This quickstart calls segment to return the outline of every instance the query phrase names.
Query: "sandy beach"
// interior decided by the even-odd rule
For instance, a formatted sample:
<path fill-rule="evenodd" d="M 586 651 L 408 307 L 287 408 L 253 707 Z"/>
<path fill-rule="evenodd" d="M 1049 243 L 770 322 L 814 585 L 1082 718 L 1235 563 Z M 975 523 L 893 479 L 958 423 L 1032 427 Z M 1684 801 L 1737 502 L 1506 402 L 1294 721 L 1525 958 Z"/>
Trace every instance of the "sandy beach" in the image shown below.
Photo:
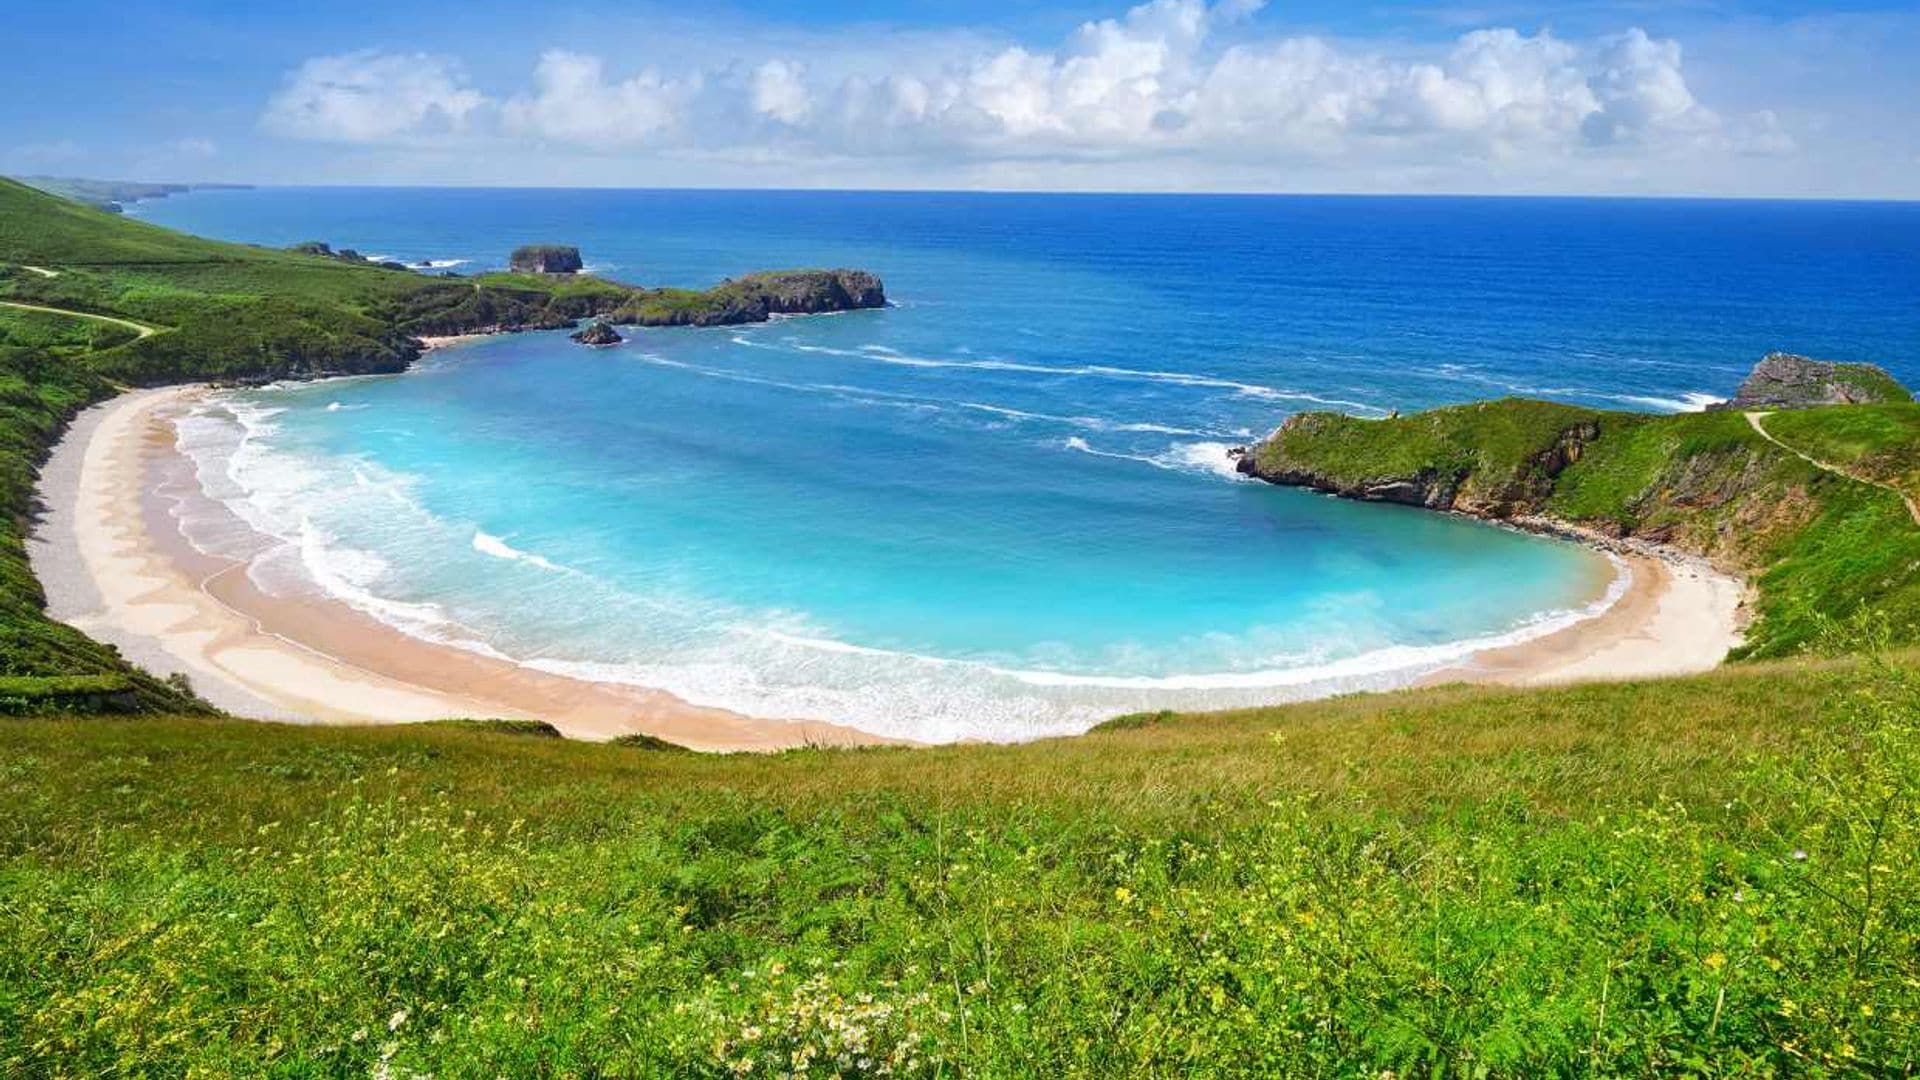
<path fill-rule="evenodd" d="M 183 500 L 197 500 L 196 512 L 227 513 L 201 493 L 188 460 L 176 450 L 170 417 L 191 404 L 199 388 L 176 388 L 128 393 L 79 416 L 43 471 L 40 491 L 48 512 L 29 544 L 34 568 L 46 588 L 50 614 L 120 648 L 132 661 L 160 674 L 183 673 L 206 700 L 237 715 L 277 720 L 351 724 L 408 722 L 454 717 L 534 718 L 548 721 L 569 737 L 603 740 L 638 731 L 701 750 L 771 750 L 796 746 L 873 744 L 889 741 L 839 724 L 759 719 L 690 704 L 661 691 L 577 680 L 407 635 L 322 592 L 274 596 L 253 583 L 243 562 L 206 554 L 190 544 L 177 523 Z M 1674 675 L 1708 670 L 1739 642 L 1745 583 L 1688 560 L 1630 551 L 1616 555 L 1630 580 L 1615 603 L 1599 615 L 1518 645 L 1483 652 L 1421 679 L 1422 685 L 1467 680 L 1522 685 Z"/>
<path fill-rule="evenodd" d="M 1605 612 L 1546 635 L 1503 648 L 1486 650 L 1423 678 L 1419 685 L 1472 682 L 1526 686 L 1659 677 L 1697 673 L 1716 667 L 1739 642 L 1748 616 L 1746 583 L 1691 558 L 1634 551 L 1614 553 L 1629 581 L 1617 600 Z"/>
<path fill-rule="evenodd" d="M 199 497 L 166 417 L 189 404 L 197 388 L 131 392 L 78 416 L 41 473 L 40 495 L 48 510 L 29 544 L 33 567 L 46 589 L 49 614 L 119 648 L 131 661 L 159 674 L 184 673 L 204 699 L 237 715 L 267 719 L 350 724 L 405 722 L 458 717 L 536 718 L 548 721 L 569 737 L 601 740 L 641 732 L 700 750 L 771 750 L 804 745 L 875 744 L 886 740 L 833 724 L 758 719 L 688 704 L 664 692 L 568 679 L 456 647 L 421 642 L 322 594 L 274 596 L 254 585 L 241 562 L 210 556 L 193 548 L 177 526 L 173 499 Z"/>

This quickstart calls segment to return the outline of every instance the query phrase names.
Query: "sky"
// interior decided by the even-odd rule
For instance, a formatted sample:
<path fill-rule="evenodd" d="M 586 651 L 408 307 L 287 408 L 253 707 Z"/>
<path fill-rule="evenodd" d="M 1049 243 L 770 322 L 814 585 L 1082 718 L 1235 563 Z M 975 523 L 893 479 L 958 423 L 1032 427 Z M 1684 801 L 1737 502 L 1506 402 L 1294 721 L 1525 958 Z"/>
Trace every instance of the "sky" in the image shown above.
<path fill-rule="evenodd" d="M 1588 0 L 1544 5 L 1517 0 L 1300 0 L 1152 0 L 1146 4 L 840 0 L 828 5 L 766 0 L 399 3 L 364 0 L 147 3 L 20 0 L 0 23 L 0 172 L 118 179 L 333 184 L 1691 195 L 1920 199 L 1920 3 L 1835 5 L 1764 0 Z"/>

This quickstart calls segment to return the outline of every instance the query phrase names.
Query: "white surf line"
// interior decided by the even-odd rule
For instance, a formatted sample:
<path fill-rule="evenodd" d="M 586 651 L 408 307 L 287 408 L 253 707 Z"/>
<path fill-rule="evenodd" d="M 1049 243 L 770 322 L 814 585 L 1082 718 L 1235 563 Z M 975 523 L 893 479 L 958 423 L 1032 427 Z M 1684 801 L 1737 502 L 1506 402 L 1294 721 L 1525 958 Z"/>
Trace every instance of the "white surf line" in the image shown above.
<path fill-rule="evenodd" d="M 95 320 L 117 325 L 136 331 L 139 339 L 144 339 L 160 332 L 160 328 L 153 327 L 122 318 L 55 307 L 10 301 L 0 301 L 1 306 Z"/>
<path fill-rule="evenodd" d="M 1902 489 L 1891 483 L 1879 481 L 1859 475 L 1839 465 L 1818 459 L 1783 442 L 1767 432 L 1762 423 L 1763 419 L 1772 413 L 1767 411 L 1751 411 L 1743 414 L 1752 428 L 1763 438 L 1820 469 L 1852 481 L 1880 488 L 1891 492 L 1901 499 L 1916 525 L 1920 525 L 1920 505 Z"/>

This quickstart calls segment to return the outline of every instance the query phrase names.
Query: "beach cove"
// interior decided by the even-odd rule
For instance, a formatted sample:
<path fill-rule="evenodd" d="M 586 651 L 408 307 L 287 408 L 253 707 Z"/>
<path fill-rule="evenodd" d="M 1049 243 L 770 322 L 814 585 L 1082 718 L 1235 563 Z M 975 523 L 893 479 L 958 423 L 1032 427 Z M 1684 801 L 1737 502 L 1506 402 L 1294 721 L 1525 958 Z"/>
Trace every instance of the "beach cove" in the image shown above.
<path fill-rule="evenodd" d="M 175 421 L 209 392 L 192 387 L 129 393 L 77 419 L 43 472 L 41 493 L 49 511 L 32 543 L 34 564 L 47 589 L 51 614 L 111 643 L 151 671 L 186 674 L 205 699 L 238 715 L 269 719 L 351 724 L 470 717 L 543 719 L 573 738 L 603 739 L 640 732 L 705 750 L 766 750 L 798 745 L 851 745 L 889 740 L 842 724 L 764 719 L 689 704 L 662 690 L 572 678 L 527 667 L 475 649 L 413 637 L 319 590 L 274 596 L 252 583 L 243 564 L 197 551 L 179 529 L 183 500 L 211 507 L 176 445 Z M 1526 641 L 1477 651 L 1418 677 L 1422 682 L 1479 681 L 1518 685 L 1682 674 L 1711 668 L 1738 639 L 1743 588 L 1692 560 L 1666 560 L 1642 552 L 1617 559 L 1618 573 L 1584 616 Z"/>

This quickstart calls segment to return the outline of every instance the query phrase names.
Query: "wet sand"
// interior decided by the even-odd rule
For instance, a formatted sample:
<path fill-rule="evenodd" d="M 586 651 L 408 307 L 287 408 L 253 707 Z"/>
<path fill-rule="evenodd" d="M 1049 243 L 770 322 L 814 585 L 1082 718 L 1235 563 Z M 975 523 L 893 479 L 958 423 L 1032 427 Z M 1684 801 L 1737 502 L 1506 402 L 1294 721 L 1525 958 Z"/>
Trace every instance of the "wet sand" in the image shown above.
<path fill-rule="evenodd" d="M 701 750 L 772 750 L 797 746 L 874 744 L 889 741 L 832 723 L 759 719 L 687 703 L 662 691 L 570 679 L 461 648 L 413 638 L 321 592 L 271 595 L 252 582 L 243 563 L 198 552 L 180 531 L 174 511 L 181 499 L 200 499 L 195 512 L 226 512 L 199 492 L 188 460 L 176 451 L 169 416 L 191 403 L 196 388 L 134 392 L 89 410 L 77 419 L 43 471 L 40 492 L 49 511 L 32 541 L 34 567 L 47 592 L 50 614 L 118 647 L 134 662 L 159 674 L 185 673 L 205 699 L 240 716 L 335 723 L 391 723 L 462 716 L 545 719 L 567 736 L 594 740 L 641 732 Z"/>
<path fill-rule="evenodd" d="M 199 388 L 133 392 L 89 410 L 76 420 L 43 471 L 40 492 L 49 511 L 29 544 L 34 566 L 48 594 L 50 614 L 120 648 L 133 662 L 159 674 L 184 673 L 207 701 L 238 715 L 268 719 L 351 724 L 409 722 L 458 716 L 544 719 L 572 738 L 603 739 L 641 732 L 701 750 L 772 750 L 804 745 L 865 745 L 891 741 L 830 722 L 766 720 L 687 703 L 663 691 L 580 680 L 540 671 L 455 645 L 430 642 L 406 634 L 317 589 L 277 596 L 256 585 L 241 561 L 206 554 L 191 545 L 179 526 L 179 513 L 226 514 L 236 531 L 245 527 L 202 493 L 189 460 L 175 448 L 171 417 L 191 405 Z M 1617 556 L 1631 579 L 1615 603 L 1594 617 L 1527 642 L 1482 652 L 1421 679 L 1421 685 L 1466 681 L 1528 685 L 1685 674 L 1710 669 L 1740 640 L 1745 583 L 1692 561 L 1636 551 Z"/>

